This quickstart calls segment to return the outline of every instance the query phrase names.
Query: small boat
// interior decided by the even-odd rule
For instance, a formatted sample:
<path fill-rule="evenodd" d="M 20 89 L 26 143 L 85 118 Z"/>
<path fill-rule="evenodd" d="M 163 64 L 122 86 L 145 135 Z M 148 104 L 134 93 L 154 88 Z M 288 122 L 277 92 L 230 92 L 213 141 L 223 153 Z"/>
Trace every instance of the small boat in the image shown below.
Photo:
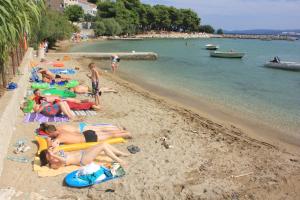
<path fill-rule="evenodd" d="M 206 49 L 209 50 L 216 50 L 220 47 L 219 46 L 211 44 L 209 44 L 205 45 Z"/>
<path fill-rule="evenodd" d="M 210 56 L 213 57 L 228 58 L 242 58 L 245 54 L 246 53 L 236 52 L 230 51 L 226 52 L 216 51 L 212 51 L 214 52 L 210 52 Z"/>
<path fill-rule="evenodd" d="M 266 67 L 279 69 L 288 70 L 292 70 L 296 71 L 300 70 L 300 63 L 294 62 L 281 61 L 279 62 L 272 62 L 270 61 L 263 65 Z"/>

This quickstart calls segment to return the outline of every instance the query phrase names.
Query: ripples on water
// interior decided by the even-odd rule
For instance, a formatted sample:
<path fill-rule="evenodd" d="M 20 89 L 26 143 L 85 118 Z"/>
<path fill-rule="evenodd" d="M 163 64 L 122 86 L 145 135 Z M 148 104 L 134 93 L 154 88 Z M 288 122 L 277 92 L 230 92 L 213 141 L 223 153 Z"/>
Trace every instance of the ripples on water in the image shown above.
<path fill-rule="evenodd" d="M 270 125 L 279 127 L 288 130 L 293 134 L 300 134 L 300 72 L 293 72 L 264 68 L 263 64 L 275 56 L 279 56 L 283 60 L 295 61 L 300 62 L 300 42 L 280 41 L 243 40 L 221 39 L 199 39 L 185 40 L 165 39 L 167 40 L 158 39 L 156 40 L 130 41 L 108 41 L 83 44 L 75 47 L 70 51 L 106 52 L 135 51 L 153 51 L 159 53 L 159 59 L 156 61 L 121 61 L 121 66 L 120 70 L 134 77 L 139 77 L 148 83 L 178 92 L 213 101 L 229 108 L 240 110 L 242 112 L 264 121 Z M 207 43 L 211 43 L 220 45 L 220 50 L 229 50 L 231 49 L 247 53 L 243 59 L 231 59 L 213 58 L 209 56 L 209 52 L 203 48 Z M 188 46 L 184 45 L 187 40 Z"/>

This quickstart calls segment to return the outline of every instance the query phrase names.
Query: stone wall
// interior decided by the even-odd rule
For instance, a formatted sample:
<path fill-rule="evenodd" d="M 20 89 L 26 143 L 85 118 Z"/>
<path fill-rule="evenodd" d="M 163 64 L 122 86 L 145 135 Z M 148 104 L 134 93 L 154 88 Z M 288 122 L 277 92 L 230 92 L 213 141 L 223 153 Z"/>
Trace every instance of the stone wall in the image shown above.
<path fill-rule="evenodd" d="M 12 91 L 7 91 L 0 99 L 0 157 L 0 177 L 3 169 L 4 159 L 6 158 L 8 147 L 10 143 L 11 137 L 15 129 L 16 122 L 16 118 L 19 112 L 22 112 L 19 107 L 21 102 L 26 94 L 29 77 L 29 70 L 30 62 L 32 59 L 33 53 L 33 49 L 29 48 L 26 53 L 21 63 L 19 68 L 20 74 L 12 80 L 14 82 L 18 84 L 18 88 Z"/>

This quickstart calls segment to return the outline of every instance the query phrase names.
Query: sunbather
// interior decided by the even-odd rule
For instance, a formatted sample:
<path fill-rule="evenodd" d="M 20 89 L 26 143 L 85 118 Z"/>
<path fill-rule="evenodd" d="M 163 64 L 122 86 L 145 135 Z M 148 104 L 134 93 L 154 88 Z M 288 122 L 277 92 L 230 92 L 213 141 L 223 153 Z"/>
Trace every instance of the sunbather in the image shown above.
<path fill-rule="evenodd" d="M 87 94 L 92 92 L 90 88 L 87 86 L 83 85 L 79 85 L 73 88 L 70 88 L 70 92 L 71 91 L 78 94 Z M 110 92 L 117 93 L 117 91 L 111 88 L 105 87 L 101 87 L 100 90 L 101 93 L 106 92 Z M 100 92 L 99 95 L 101 95 Z"/>
<path fill-rule="evenodd" d="M 63 166 L 74 165 L 78 165 L 83 166 L 91 163 L 95 159 L 103 152 L 109 157 L 115 161 L 119 162 L 122 166 L 126 166 L 126 163 L 121 159 L 117 156 L 127 156 L 129 155 L 118 150 L 112 146 L 108 144 L 100 144 L 85 150 L 66 152 L 61 150 L 59 151 L 52 147 L 47 150 L 43 150 L 39 155 L 41 163 L 41 166 L 45 166 L 45 165 L 49 164 L 50 168 L 57 169 Z"/>
<path fill-rule="evenodd" d="M 109 125 L 101 126 L 93 125 L 89 125 L 84 123 L 80 123 L 78 127 L 76 127 L 69 125 L 62 124 L 57 126 L 49 124 L 43 123 L 40 126 L 40 130 L 47 134 L 50 138 L 47 139 L 48 146 L 57 146 L 61 143 L 68 144 L 80 143 L 89 142 L 97 142 L 112 138 L 122 137 L 125 138 L 132 138 L 129 132 L 125 130 L 117 128 L 117 127 Z"/>
<path fill-rule="evenodd" d="M 73 98 L 67 98 L 63 99 L 57 96 L 49 95 L 41 95 L 39 88 L 33 91 L 34 95 L 33 101 L 34 100 L 36 104 L 41 104 L 42 101 L 52 102 L 59 101 L 65 101 L 69 106 L 71 110 L 91 110 L 89 109 L 99 110 L 100 108 L 100 106 L 95 105 L 95 103 L 85 100 L 81 100 Z"/>
<path fill-rule="evenodd" d="M 79 121 L 83 119 L 83 117 L 80 117 L 76 116 L 72 113 L 70 108 L 68 104 L 64 101 L 60 101 L 50 102 L 44 101 L 40 104 L 35 104 L 33 108 L 34 111 L 38 113 L 41 113 L 47 116 L 55 116 L 62 113 L 66 115 L 71 121 Z"/>
<path fill-rule="evenodd" d="M 45 82 L 50 83 L 62 81 L 66 81 L 70 80 L 70 77 L 69 77 L 65 75 L 60 75 L 56 74 L 56 75 L 50 71 L 46 69 L 41 68 L 37 71 L 42 75 L 42 81 Z"/>

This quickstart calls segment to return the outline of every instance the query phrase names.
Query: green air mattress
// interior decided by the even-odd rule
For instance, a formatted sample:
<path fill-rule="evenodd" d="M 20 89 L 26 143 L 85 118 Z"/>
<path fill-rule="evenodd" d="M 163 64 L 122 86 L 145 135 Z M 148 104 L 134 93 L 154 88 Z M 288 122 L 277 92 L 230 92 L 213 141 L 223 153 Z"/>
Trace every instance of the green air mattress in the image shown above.
<path fill-rule="evenodd" d="M 34 101 L 32 100 L 27 100 L 26 105 L 23 109 L 23 112 L 26 113 L 30 113 L 33 109 L 34 105 Z"/>
<path fill-rule="evenodd" d="M 45 95 L 53 95 L 58 96 L 64 98 L 72 98 L 76 97 L 76 94 L 75 93 L 68 90 L 62 90 L 54 88 L 50 88 L 52 89 L 47 89 L 42 91 L 42 94 Z"/>
<path fill-rule="evenodd" d="M 79 85 L 79 82 L 76 80 L 72 80 L 68 81 L 67 85 L 66 83 L 64 87 L 69 88 L 73 88 Z"/>
<path fill-rule="evenodd" d="M 50 84 L 48 83 L 32 83 L 31 86 L 32 89 L 46 89 L 50 88 Z"/>
<path fill-rule="evenodd" d="M 48 83 L 32 83 L 31 88 L 34 89 L 41 89 L 58 88 L 62 87 L 67 88 L 71 88 L 75 87 L 79 85 L 79 82 L 76 80 L 71 80 L 66 83 L 64 84 L 58 84 L 60 83 L 52 85 L 51 83 L 51 85 Z"/>

